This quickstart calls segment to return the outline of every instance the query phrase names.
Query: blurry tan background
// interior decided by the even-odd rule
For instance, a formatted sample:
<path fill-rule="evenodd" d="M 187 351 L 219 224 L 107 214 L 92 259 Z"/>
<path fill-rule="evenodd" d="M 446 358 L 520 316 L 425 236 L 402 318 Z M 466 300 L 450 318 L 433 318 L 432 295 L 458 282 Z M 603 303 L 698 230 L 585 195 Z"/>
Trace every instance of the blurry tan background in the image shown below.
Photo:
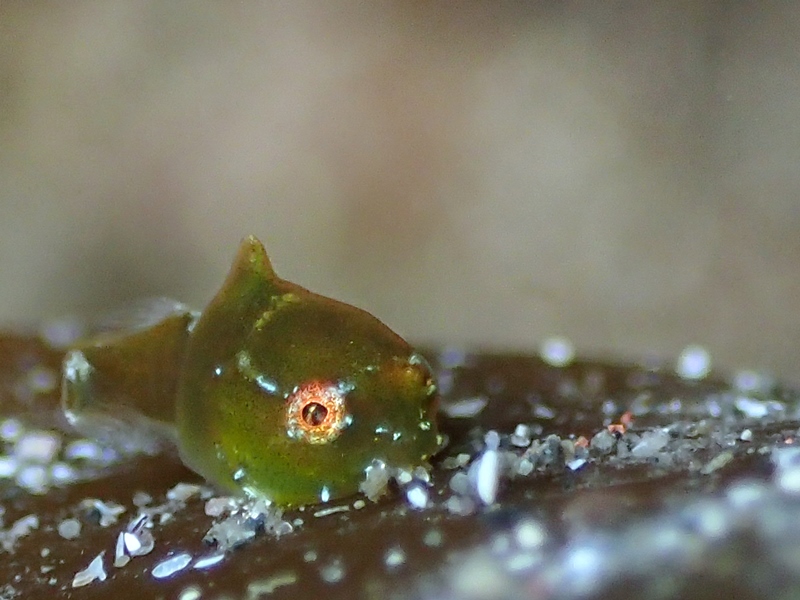
<path fill-rule="evenodd" d="M 654 3 L 536 2 L 180 2 L 109 0 L 50 2 L 1 0 L 0 22 L 0 320 L 11 323 L 112 308 L 135 297 L 164 294 L 202 306 L 221 282 L 240 237 L 253 232 L 264 240 L 280 275 L 367 308 L 408 337 L 431 342 L 531 349 L 549 334 L 568 335 L 582 352 L 674 356 L 686 343 L 703 343 L 719 365 L 767 368 L 798 381 L 800 336 L 800 4 L 717 2 Z"/>

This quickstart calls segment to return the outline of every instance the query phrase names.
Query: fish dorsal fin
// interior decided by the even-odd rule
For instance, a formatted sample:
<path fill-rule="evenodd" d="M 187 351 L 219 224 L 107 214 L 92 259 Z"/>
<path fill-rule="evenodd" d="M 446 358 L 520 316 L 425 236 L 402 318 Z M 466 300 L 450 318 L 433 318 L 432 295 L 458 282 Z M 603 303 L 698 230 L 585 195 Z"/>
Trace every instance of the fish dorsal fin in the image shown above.
<path fill-rule="evenodd" d="M 264 246 L 254 235 L 249 235 L 242 242 L 235 258 L 229 275 L 229 279 L 239 277 L 244 274 L 251 276 L 256 276 L 264 280 L 271 280 L 277 278 Z"/>
<path fill-rule="evenodd" d="M 276 293 L 276 286 L 280 281 L 273 268 L 263 244 L 255 236 L 250 235 L 242 241 L 225 280 L 217 296 L 226 298 L 235 302 L 237 297 L 241 298 L 252 296 L 264 298 Z"/>
<path fill-rule="evenodd" d="M 223 356 L 242 341 L 238 338 L 251 329 L 258 318 L 282 293 L 282 289 L 286 284 L 275 273 L 262 243 L 253 236 L 248 236 L 242 242 L 223 285 L 202 313 L 194 328 L 192 336 L 197 344 L 204 343 L 217 348 Z"/>

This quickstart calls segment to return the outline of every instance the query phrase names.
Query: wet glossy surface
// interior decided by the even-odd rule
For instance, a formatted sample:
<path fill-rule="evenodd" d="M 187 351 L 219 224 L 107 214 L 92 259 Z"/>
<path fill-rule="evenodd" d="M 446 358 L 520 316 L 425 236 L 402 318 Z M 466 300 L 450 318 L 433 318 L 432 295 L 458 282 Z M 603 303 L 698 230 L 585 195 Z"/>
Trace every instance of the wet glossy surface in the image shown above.
<path fill-rule="evenodd" d="M 179 482 L 200 483 L 174 454 L 109 463 L 85 481 L 47 487 L 34 496 L 14 476 L 0 479 L 0 504 L 5 510 L 3 539 L 8 543 L 13 524 L 32 514 L 39 526 L 15 541 L 13 553 L 2 551 L 0 581 L 7 581 L 6 597 L 142 598 L 221 597 L 334 598 L 580 598 L 709 598 L 714 597 L 763 598 L 765 588 L 774 597 L 789 597 L 800 583 L 800 565 L 796 562 L 800 524 L 800 452 L 797 447 L 798 395 L 754 374 L 743 373 L 734 379 L 681 380 L 668 365 L 654 368 L 587 362 L 556 368 L 533 356 L 473 355 L 452 351 L 434 352 L 437 377 L 444 395 L 442 427 L 453 443 L 436 459 L 430 488 L 415 480 L 392 485 L 391 496 L 359 508 L 352 498 L 328 506 L 341 512 L 290 511 L 283 517 L 295 526 L 282 534 L 260 533 L 207 570 L 188 566 L 161 580 L 153 575 L 173 568 L 163 560 L 186 553 L 194 560 L 213 553 L 215 546 L 202 540 L 211 525 L 221 519 L 205 515 L 206 502 L 195 495 L 171 507 L 167 522 L 153 521 L 153 549 L 120 567 L 112 566 L 116 540 L 139 510 L 135 492 L 147 491 L 154 505 L 166 502 L 165 493 Z M 48 423 L 47 414 L 30 410 L 31 400 L 56 405 L 44 386 L 41 367 L 56 364 L 38 341 L 5 338 L 0 346 L 3 414 Z M 72 589 L 73 577 L 103 551 L 107 579 Z M 120 504 L 125 510 L 116 523 L 98 524 L 98 510 L 81 507 L 87 497 Z M 69 516 L 83 524 L 79 537 L 67 540 L 56 529 Z M 19 457 L 20 440 L 3 443 L 8 456 Z"/>

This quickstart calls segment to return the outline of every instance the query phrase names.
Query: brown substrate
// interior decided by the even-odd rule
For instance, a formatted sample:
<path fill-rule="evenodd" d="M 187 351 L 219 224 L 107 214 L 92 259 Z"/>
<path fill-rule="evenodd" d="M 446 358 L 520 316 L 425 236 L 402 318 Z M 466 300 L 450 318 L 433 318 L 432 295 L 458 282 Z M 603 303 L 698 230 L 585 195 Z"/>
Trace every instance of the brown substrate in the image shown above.
<path fill-rule="evenodd" d="M 435 459 L 430 487 L 421 480 L 391 484 L 388 496 L 360 507 L 363 496 L 331 504 L 340 511 L 315 517 L 326 505 L 283 514 L 292 531 L 264 531 L 258 515 L 242 529 L 256 535 L 231 549 L 213 567 L 195 568 L 198 558 L 215 554 L 215 544 L 203 540 L 216 519 L 205 514 L 210 491 L 200 488 L 168 503 L 165 494 L 178 483 L 203 484 L 173 454 L 125 459 L 81 455 L 69 434 L 46 432 L 40 447 L 55 439 L 57 449 L 24 452 L 19 442 L 64 425 L 58 415 L 55 373 L 59 356 L 35 338 L 7 337 L 0 340 L 0 451 L 0 506 L 4 509 L 0 553 L 0 598 L 261 598 L 605 598 L 721 598 L 785 597 L 800 585 L 800 453 L 796 452 L 798 396 L 752 373 L 732 381 L 711 375 L 698 380 L 680 379 L 669 365 L 647 367 L 578 360 L 563 367 L 549 365 L 539 357 L 458 353 L 452 350 L 427 353 L 438 372 L 444 398 L 441 428 L 451 438 L 447 449 Z M 115 545 L 140 510 L 166 504 L 153 513 L 153 550 L 115 568 Z M 101 553 L 106 578 L 73 588 L 74 577 Z M 159 580 L 152 570 L 165 559 L 186 553 L 187 567 Z M 102 511 L 88 505 L 86 498 L 124 507 L 125 512 L 100 524 Z M 66 540 L 64 521 L 75 517 L 81 525 L 78 536 Z"/>

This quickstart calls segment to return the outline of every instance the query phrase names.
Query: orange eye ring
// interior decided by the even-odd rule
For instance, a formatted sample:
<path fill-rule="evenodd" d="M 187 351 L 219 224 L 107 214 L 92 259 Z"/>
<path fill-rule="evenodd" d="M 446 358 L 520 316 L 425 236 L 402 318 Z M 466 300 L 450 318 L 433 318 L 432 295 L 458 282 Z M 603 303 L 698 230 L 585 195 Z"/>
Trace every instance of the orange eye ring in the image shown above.
<path fill-rule="evenodd" d="M 300 439 L 312 444 L 324 444 L 335 440 L 349 423 L 349 416 L 346 411 L 344 393 L 335 385 L 313 381 L 297 388 L 287 399 L 286 412 L 286 421 L 287 433 L 291 438 Z"/>

